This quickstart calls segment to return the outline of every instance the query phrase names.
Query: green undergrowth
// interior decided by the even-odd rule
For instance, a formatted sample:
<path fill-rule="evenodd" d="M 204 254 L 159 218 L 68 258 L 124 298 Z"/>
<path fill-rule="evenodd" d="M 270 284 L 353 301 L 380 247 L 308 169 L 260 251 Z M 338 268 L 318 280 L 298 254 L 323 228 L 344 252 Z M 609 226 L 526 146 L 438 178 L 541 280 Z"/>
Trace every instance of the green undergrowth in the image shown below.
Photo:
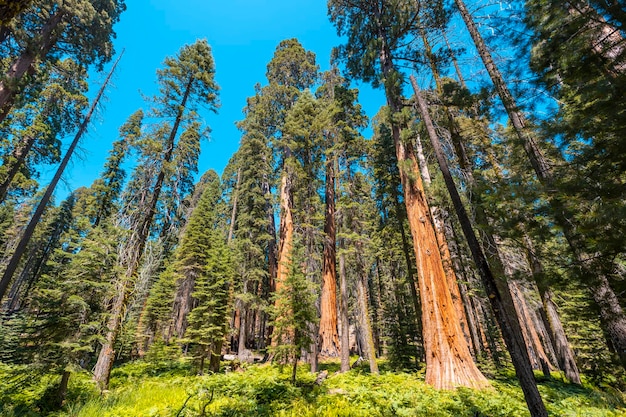
<path fill-rule="evenodd" d="M 249 365 L 244 368 L 212 375 L 196 376 L 187 362 L 174 362 L 157 366 L 144 362 L 136 362 L 113 369 L 110 390 L 100 395 L 91 381 L 88 372 L 72 374 L 66 402 L 61 409 L 55 410 L 49 405 L 59 381 L 59 376 L 40 374 L 26 367 L 0 365 L 0 416 L 140 417 L 211 416 L 292 416 L 297 417 L 320 416 L 409 416 L 440 417 L 446 416 L 497 417 L 529 416 L 521 390 L 510 372 L 501 372 L 492 381 L 493 389 L 482 390 L 460 389 L 453 391 L 438 391 L 425 384 L 421 373 L 395 373 L 385 370 L 379 376 L 369 374 L 366 368 L 354 369 L 344 374 L 337 373 L 338 363 L 322 363 L 320 369 L 328 371 L 328 377 L 319 385 L 315 383 L 316 375 L 310 373 L 304 365 L 299 368 L 296 385 L 290 383 L 291 369 L 272 365 Z M 624 397 L 618 390 L 600 389 L 586 384 L 582 388 L 554 379 L 540 379 L 539 388 L 551 416 L 626 416 Z"/>

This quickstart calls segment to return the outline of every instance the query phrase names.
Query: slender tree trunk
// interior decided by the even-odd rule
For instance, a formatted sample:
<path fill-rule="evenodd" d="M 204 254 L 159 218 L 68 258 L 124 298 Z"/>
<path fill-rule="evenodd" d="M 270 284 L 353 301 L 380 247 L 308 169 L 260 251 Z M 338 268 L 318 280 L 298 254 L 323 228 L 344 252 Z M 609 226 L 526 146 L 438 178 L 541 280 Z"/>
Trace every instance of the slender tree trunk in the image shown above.
<path fill-rule="evenodd" d="M 308 329 L 311 335 L 313 335 L 309 353 L 310 357 L 310 369 L 311 373 L 318 373 L 319 357 L 319 344 L 316 337 L 319 333 L 319 330 L 314 323 L 308 323 Z"/>
<path fill-rule="evenodd" d="M 13 62 L 8 71 L 0 82 L 0 124 L 6 117 L 12 108 L 15 96 L 21 88 L 20 83 L 25 74 L 29 73 L 33 74 L 37 71 L 33 65 L 37 60 L 45 57 L 58 40 L 55 31 L 65 17 L 67 13 L 64 9 L 60 9 L 50 17 L 37 36 L 38 43 L 29 45 L 23 53 Z"/>
<path fill-rule="evenodd" d="M 221 352 L 223 344 L 223 338 L 218 341 L 213 343 L 211 347 L 209 362 L 209 368 L 211 372 L 215 373 L 219 373 L 220 364 Z"/>
<path fill-rule="evenodd" d="M 319 326 L 320 343 L 320 355 L 324 357 L 335 357 L 339 356 L 340 348 L 337 319 L 337 303 L 336 299 L 337 285 L 336 258 L 336 231 L 335 208 L 335 173 L 334 166 L 335 162 L 334 158 L 330 158 L 326 163 L 326 185 L 325 189 L 326 211 L 325 215 L 322 283 L 320 302 L 320 308 L 321 314 Z"/>
<path fill-rule="evenodd" d="M 504 339 L 509 351 L 529 409 L 532 416 L 547 416 L 547 411 L 539 393 L 527 353 L 524 347 L 520 324 L 516 316 L 506 314 L 505 305 L 495 279 L 484 255 L 450 173 L 440 143 L 429 115 L 427 107 L 416 84 L 412 78 L 419 110 L 428 133 L 448 190 L 463 231 L 491 303 L 493 311 L 500 326 Z"/>
<path fill-rule="evenodd" d="M 346 372 L 350 370 L 350 351 L 349 332 L 348 299 L 348 287 L 346 269 L 344 240 L 341 238 L 339 245 L 340 245 L 339 264 L 340 286 L 340 321 L 341 325 L 340 338 L 341 372 Z"/>
<path fill-rule="evenodd" d="M 357 293 L 359 304 L 359 308 L 361 312 L 361 326 L 364 333 L 363 335 L 365 351 L 369 361 L 370 371 L 373 374 L 380 374 L 376 360 L 376 353 L 372 331 L 371 318 L 369 311 L 367 275 L 360 255 L 363 249 L 361 244 L 358 241 L 356 244 L 358 276 L 357 281 Z"/>
<path fill-rule="evenodd" d="M 229 231 L 227 241 L 229 245 L 231 241 L 234 233 L 236 219 L 237 207 L 241 177 L 241 168 L 238 168 L 237 173 L 237 177 L 235 189 L 233 192 L 233 202 L 231 216 Z"/>
<path fill-rule="evenodd" d="M 522 143 L 531 165 L 538 179 L 547 190 L 548 200 L 553 210 L 556 222 L 562 229 L 565 237 L 580 267 L 582 275 L 589 280 L 589 290 L 599 308 L 601 322 L 621 361 L 622 366 L 626 368 L 626 315 L 606 275 L 607 267 L 599 261 L 595 255 L 586 253 L 585 244 L 585 237 L 576 230 L 576 223 L 573 216 L 566 207 L 562 197 L 553 192 L 554 184 L 554 175 L 552 169 L 545 159 L 534 138 L 526 128 L 526 121 L 495 63 L 466 6 L 462 0 L 454 0 L 457 6 L 485 66 L 506 110 L 512 125 L 519 139 Z"/>
<path fill-rule="evenodd" d="M 119 279 L 113 301 L 113 308 L 107 326 L 105 342 L 100 351 L 94 371 L 94 379 L 102 389 L 107 389 L 111 370 L 115 356 L 114 347 L 120 329 L 122 312 L 126 309 L 127 299 L 132 286 L 131 284 L 137 273 L 147 241 L 152 223 L 156 212 L 156 208 L 164 182 L 166 165 L 170 162 L 173 156 L 175 147 L 175 139 L 195 80 L 192 75 L 187 82 L 175 121 L 170 132 L 166 145 L 162 164 L 144 216 L 140 221 L 136 230 L 134 230 L 127 246 L 126 259 L 122 260 L 124 268 L 123 276 Z"/>
<path fill-rule="evenodd" d="M 509 285 L 520 322 L 523 334 L 526 341 L 527 351 L 533 368 L 542 371 L 545 377 L 550 377 L 550 362 L 539 338 L 535 325 L 535 320 L 527 304 L 523 291 L 515 280 L 509 280 Z"/>
<path fill-rule="evenodd" d="M 66 398 L 68 387 L 69 381 L 71 374 L 71 372 L 65 369 L 62 374 L 59 386 L 57 393 L 57 403 L 58 407 L 62 407 L 64 402 Z"/>
<path fill-rule="evenodd" d="M 545 274 L 541 263 L 535 254 L 533 243 L 529 236 L 525 234 L 524 239 L 526 245 L 528 257 L 542 302 L 549 328 L 551 332 L 551 338 L 554 345 L 559 367 L 570 381 L 575 384 L 581 385 L 580 373 L 575 360 L 575 356 L 567 338 L 557 307 L 554 301 L 554 297 L 553 293 L 545 282 Z"/>
<path fill-rule="evenodd" d="M 87 128 L 91 118 L 120 59 L 123 53 L 122 53 L 115 62 L 105 80 L 67 151 L 45 192 L 25 230 L 6 268 L 0 281 L 0 301 L 1 301 L 16 270 L 37 225 L 68 163 Z"/>
<path fill-rule="evenodd" d="M 298 354 L 294 354 L 293 357 L 292 371 L 291 382 L 294 386 L 295 385 L 297 376 Z"/>
<path fill-rule="evenodd" d="M 237 353 L 239 360 L 247 362 L 251 361 L 252 357 L 251 352 L 246 348 L 247 340 L 248 329 L 247 316 L 248 310 L 246 305 L 241 301 L 239 309 L 238 346 Z M 244 292 L 245 295 L 245 289 Z"/>
<path fill-rule="evenodd" d="M 201 357 L 200 356 L 200 361 L 198 375 L 201 376 L 203 375 L 204 369 L 204 365 L 205 361 L 206 353 L 203 353 Z"/>
<path fill-rule="evenodd" d="M 0 183 L 0 204 L 4 201 L 7 195 L 10 186 L 13 180 L 19 171 L 25 160 L 28 153 L 31 150 L 36 138 L 33 136 L 24 136 L 15 147 L 12 151 L 11 154 L 4 163 L 7 170 L 5 176 Z"/>
<path fill-rule="evenodd" d="M 269 291 L 271 292 L 275 291 L 275 282 L 278 268 L 276 236 L 275 215 L 273 206 L 270 199 L 271 191 L 269 180 L 264 173 L 262 184 L 262 190 L 265 196 L 265 204 L 267 219 L 267 232 L 269 236 L 267 251 L 269 274 Z M 264 163 L 266 162 L 264 157 Z"/>

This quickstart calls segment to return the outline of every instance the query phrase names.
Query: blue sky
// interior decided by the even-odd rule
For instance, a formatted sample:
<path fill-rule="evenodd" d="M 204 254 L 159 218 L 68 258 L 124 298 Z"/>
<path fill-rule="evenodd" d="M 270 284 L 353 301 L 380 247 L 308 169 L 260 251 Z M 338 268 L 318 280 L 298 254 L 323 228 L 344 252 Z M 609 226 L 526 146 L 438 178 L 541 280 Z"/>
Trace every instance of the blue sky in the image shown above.
<path fill-rule="evenodd" d="M 192 43 L 197 39 L 206 38 L 212 47 L 216 66 L 216 79 L 221 88 L 220 95 L 221 107 L 218 114 L 207 113 L 204 118 L 212 129 L 211 140 L 203 143 L 199 166 L 199 174 L 211 168 L 221 173 L 229 158 L 237 149 L 240 135 L 235 126 L 236 121 L 241 120 L 246 97 L 253 95 L 255 83 L 266 84 L 265 71 L 277 44 L 284 39 L 297 37 L 305 48 L 314 52 L 322 70 L 328 69 L 331 49 L 341 43 L 327 17 L 325 0 L 301 0 L 290 2 L 279 0 L 233 0 L 226 2 L 191 0 L 127 0 L 127 9 L 116 27 L 117 37 L 115 45 L 117 53 L 126 50 L 113 78 L 112 84 L 107 90 L 106 97 L 82 142 L 80 159 L 74 156 L 72 165 L 65 175 L 66 184 L 57 191 L 58 201 L 71 190 L 83 185 L 88 186 L 99 175 L 112 142 L 116 140 L 119 126 L 138 108 L 148 109 L 141 96 L 155 94 L 156 69 L 160 68 L 165 57 L 175 55 L 182 45 Z M 360 101 L 369 116 L 373 116 L 384 101 L 384 94 L 365 85 L 357 85 L 361 93 Z M 92 73 L 90 79 L 91 97 L 98 90 L 106 74 Z M 43 177 L 51 176 L 56 167 L 50 167 Z"/>

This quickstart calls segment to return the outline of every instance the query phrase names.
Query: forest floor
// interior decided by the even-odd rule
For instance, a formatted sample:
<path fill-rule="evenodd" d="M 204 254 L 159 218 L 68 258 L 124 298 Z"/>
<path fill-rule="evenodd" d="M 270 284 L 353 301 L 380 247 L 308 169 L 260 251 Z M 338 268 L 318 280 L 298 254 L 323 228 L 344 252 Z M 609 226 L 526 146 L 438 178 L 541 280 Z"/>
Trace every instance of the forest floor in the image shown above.
<path fill-rule="evenodd" d="M 371 375 L 365 365 L 340 375 L 338 362 L 320 363 L 320 371 L 328 371 L 328 376 L 320 383 L 304 364 L 299 367 L 296 384 L 291 383 L 291 368 L 268 364 L 248 365 L 232 370 L 232 362 L 222 362 L 224 373 L 196 376 L 188 362 L 139 362 L 123 365 L 113 370 L 110 389 L 101 395 L 86 372 L 72 374 L 66 400 L 60 409 L 52 410 L 60 376 L 33 373 L 31 368 L 0 365 L 0 416 L 8 417 L 21 416 L 129 417 L 238 416 L 413 416 L 436 417 L 450 416 L 495 417 L 529 416 L 522 393 L 511 370 L 500 371 L 490 375 L 493 389 L 482 390 L 462 389 L 451 391 L 438 391 L 425 384 L 422 372 L 402 373 L 388 371 L 381 361 L 381 375 Z M 551 416 L 626 416 L 626 395 L 608 386 L 599 387 L 585 382 L 582 387 L 566 383 L 557 375 L 550 379 L 538 377 L 540 391 Z"/>

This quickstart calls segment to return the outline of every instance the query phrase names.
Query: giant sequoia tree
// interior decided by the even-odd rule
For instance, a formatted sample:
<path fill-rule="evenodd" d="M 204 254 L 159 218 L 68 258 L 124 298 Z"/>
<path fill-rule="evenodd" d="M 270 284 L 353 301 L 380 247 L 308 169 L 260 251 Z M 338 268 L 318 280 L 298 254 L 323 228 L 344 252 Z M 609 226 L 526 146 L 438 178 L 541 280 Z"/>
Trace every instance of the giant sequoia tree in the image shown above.
<path fill-rule="evenodd" d="M 287 114 L 296 101 L 302 90 L 312 85 L 317 75 L 317 67 L 314 54 L 304 49 L 296 39 L 289 39 L 281 42 L 277 47 L 273 58 L 267 66 L 267 77 L 270 84 L 264 89 L 272 105 L 272 117 L 269 121 L 276 127 L 274 145 L 282 161 L 280 188 L 280 212 L 279 243 L 277 261 L 277 271 L 275 287 L 277 292 L 280 288 L 288 275 L 294 236 L 294 217 L 293 186 L 295 178 L 296 161 L 294 155 L 293 142 L 282 134 L 282 127 Z M 272 343 L 278 343 L 275 338 Z"/>
<path fill-rule="evenodd" d="M 395 120 L 392 124 L 392 130 L 409 223 L 413 239 L 418 271 L 422 309 L 423 329 L 427 368 L 426 381 L 440 388 L 449 388 L 457 385 L 480 387 L 487 385 L 487 381 L 475 365 L 464 338 L 451 298 L 423 186 L 415 153 L 410 139 L 401 135 L 405 124 L 398 119 L 403 108 L 401 91 L 402 76 L 396 67 L 395 60 L 399 54 L 411 52 L 401 47 L 412 29 L 417 29 L 417 14 L 414 2 L 394 1 L 368 1 L 358 2 L 330 1 L 328 5 L 331 19 L 337 27 L 339 35 L 348 35 L 348 41 L 338 51 L 351 75 L 384 87 L 388 104 Z M 442 330 L 447 336 L 442 338 L 437 336 Z"/>

